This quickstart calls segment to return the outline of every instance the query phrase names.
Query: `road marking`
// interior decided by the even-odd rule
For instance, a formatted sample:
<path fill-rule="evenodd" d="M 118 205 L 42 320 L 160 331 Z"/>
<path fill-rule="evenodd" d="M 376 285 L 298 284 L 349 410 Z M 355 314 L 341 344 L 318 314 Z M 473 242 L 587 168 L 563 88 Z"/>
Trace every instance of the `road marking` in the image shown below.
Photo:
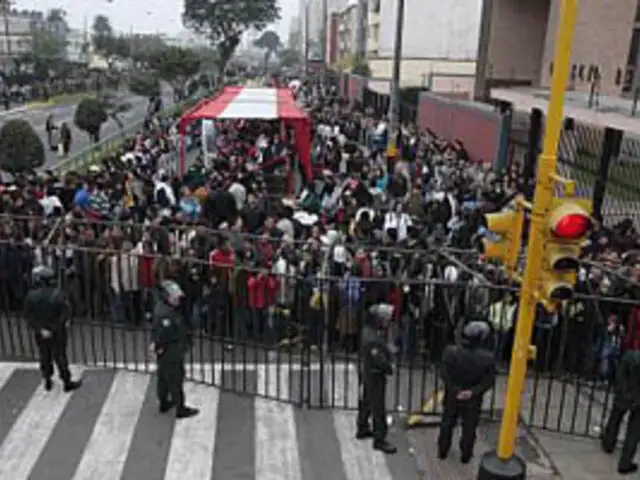
<path fill-rule="evenodd" d="M 150 377 L 146 375 L 138 375 L 120 371 L 115 377 L 107 398 L 93 430 L 92 435 L 72 480 L 111 480 L 120 478 L 143 404 Z"/>
<path fill-rule="evenodd" d="M 210 388 L 205 385 L 186 383 L 185 388 L 185 397 L 188 405 L 201 409 L 199 415 L 186 419 L 177 420 L 174 428 L 164 480 L 204 479 L 209 478 L 212 472 L 218 416 L 219 390 Z"/>
<path fill-rule="evenodd" d="M 47 443 L 70 398 L 70 394 L 58 389 L 48 392 L 42 388 L 38 388 L 23 411 L 0 447 L 0 478 L 17 479 L 27 478 Z"/>
<path fill-rule="evenodd" d="M 255 447 L 256 453 L 255 480 L 298 480 L 302 478 L 294 412 L 292 405 L 256 397 L 254 402 L 255 414 Z M 281 398 L 282 393 L 289 394 L 289 376 L 287 370 L 278 370 L 276 365 L 261 366 L 258 370 L 258 394 Z"/>

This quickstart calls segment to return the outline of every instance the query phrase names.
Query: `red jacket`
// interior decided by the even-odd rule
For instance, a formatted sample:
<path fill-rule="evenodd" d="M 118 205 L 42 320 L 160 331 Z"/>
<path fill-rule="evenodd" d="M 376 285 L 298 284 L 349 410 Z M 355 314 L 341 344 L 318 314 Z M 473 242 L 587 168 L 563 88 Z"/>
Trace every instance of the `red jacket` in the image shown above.
<path fill-rule="evenodd" d="M 149 288 L 153 287 L 154 283 L 153 266 L 154 268 L 154 260 L 153 256 L 149 255 L 140 255 L 138 263 L 138 277 L 140 286 L 144 288 Z"/>
<path fill-rule="evenodd" d="M 277 288 L 277 280 L 272 276 L 260 273 L 258 274 L 252 274 L 247 281 L 248 304 L 250 309 L 264 309 L 275 304 L 275 300 Z"/>

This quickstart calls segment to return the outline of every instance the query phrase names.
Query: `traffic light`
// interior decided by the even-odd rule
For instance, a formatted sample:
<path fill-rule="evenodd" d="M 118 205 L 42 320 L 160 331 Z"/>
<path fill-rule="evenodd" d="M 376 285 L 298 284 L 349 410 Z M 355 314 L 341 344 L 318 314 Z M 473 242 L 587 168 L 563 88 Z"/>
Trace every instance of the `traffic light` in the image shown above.
<path fill-rule="evenodd" d="M 554 199 L 553 204 L 547 215 L 547 225 L 544 231 L 543 255 L 539 279 L 538 300 L 550 311 L 554 311 L 559 302 L 572 298 L 580 264 L 579 257 L 584 243 L 592 225 L 590 213 L 592 208 L 589 200 L 571 197 Z"/>
<path fill-rule="evenodd" d="M 517 265 L 519 252 L 521 251 L 524 217 L 524 197 L 518 197 L 510 209 L 499 212 L 484 215 L 485 228 L 491 233 L 493 238 L 483 237 L 479 246 L 480 252 L 486 259 L 498 261 L 505 266 L 508 276 L 512 277 Z"/>

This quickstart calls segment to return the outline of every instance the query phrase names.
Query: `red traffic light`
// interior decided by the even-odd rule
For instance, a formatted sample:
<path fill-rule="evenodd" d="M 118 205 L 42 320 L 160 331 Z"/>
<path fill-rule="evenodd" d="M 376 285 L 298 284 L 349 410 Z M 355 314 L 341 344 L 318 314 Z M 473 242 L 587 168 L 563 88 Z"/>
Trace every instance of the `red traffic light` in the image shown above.
<path fill-rule="evenodd" d="M 589 217 L 580 213 L 574 213 L 563 216 L 557 220 L 553 229 L 553 234 L 558 237 L 569 240 L 576 240 L 586 235 L 591 227 L 591 221 Z"/>
<path fill-rule="evenodd" d="M 580 239 L 586 235 L 591 228 L 592 224 L 591 218 L 589 214 L 582 206 L 577 203 L 571 202 L 567 202 L 554 209 L 550 216 L 550 220 L 548 224 L 552 234 L 557 238 L 571 241 Z"/>

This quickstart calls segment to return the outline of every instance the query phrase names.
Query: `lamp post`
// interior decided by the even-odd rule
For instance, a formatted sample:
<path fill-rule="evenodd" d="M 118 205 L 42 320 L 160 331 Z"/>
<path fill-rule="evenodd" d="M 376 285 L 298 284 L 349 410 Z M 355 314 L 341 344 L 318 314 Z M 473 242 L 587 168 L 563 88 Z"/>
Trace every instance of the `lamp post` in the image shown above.
<path fill-rule="evenodd" d="M 395 36 L 394 50 L 390 91 L 388 135 L 387 154 L 388 157 L 395 157 L 398 153 L 398 147 L 397 143 L 400 126 L 400 117 L 399 119 L 400 109 L 399 99 L 400 93 L 400 74 L 401 68 L 404 20 L 405 0 L 397 0 Z"/>

